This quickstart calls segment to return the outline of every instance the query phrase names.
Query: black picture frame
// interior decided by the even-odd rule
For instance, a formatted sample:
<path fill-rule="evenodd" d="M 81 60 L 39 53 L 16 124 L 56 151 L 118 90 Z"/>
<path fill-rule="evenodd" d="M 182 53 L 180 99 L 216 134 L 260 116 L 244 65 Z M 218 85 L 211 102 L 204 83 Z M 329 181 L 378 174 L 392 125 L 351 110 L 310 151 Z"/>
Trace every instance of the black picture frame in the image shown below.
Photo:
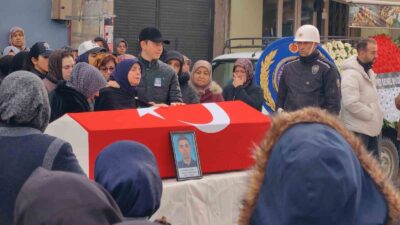
<path fill-rule="evenodd" d="M 200 161 L 196 139 L 195 131 L 176 131 L 174 132 L 170 132 L 170 136 L 173 156 L 174 156 L 174 160 L 176 172 L 176 177 L 177 181 L 181 181 L 193 179 L 201 179 L 203 175 L 202 174 L 201 166 Z M 188 162 L 188 158 L 190 155 L 190 162 Z M 186 157 L 186 160 L 182 159 Z M 187 155 L 188 153 L 189 150 L 189 155 Z"/>

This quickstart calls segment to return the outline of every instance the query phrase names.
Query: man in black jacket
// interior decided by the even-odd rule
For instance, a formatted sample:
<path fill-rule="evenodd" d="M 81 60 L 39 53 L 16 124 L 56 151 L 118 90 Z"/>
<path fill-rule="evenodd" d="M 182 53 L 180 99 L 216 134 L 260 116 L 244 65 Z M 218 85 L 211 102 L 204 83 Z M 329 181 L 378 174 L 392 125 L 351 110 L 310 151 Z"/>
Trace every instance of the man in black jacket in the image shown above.
<path fill-rule="evenodd" d="M 161 33 L 157 28 L 151 27 L 147 27 L 142 30 L 139 35 L 139 41 L 141 49 L 139 60 L 143 63 L 144 67 L 141 80 L 139 86 L 137 87 L 139 100 L 141 99 L 153 105 L 158 104 L 165 104 L 170 105 L 182 104 L 182 96 L 177 76 L 174 70 L 164 63 L 159 60 L 160 57 L 163 51 L 163 43 L 169 44 L 169 41 L 163 39 Z"/>
<path fill-rule="evenodd" d="M 279 87 L 276 108 L 279 112 L 280 108 L 285 111 L 293 111 L 310 106 L 319 107 L 328 111 L 334 114 L 338 114 L 340 110 L 340 75 L 335 65 L 321 56 L 320 52 L 317 50 L 317 46 L 320 42 L 320 38 L 318 29 L 311 25 L 304 25 L 297 30 L 295 37 L 295 41 L 299 48 L 300 57 L 289 62 L 283 67 L 283 71 L 279 83 Z"/>

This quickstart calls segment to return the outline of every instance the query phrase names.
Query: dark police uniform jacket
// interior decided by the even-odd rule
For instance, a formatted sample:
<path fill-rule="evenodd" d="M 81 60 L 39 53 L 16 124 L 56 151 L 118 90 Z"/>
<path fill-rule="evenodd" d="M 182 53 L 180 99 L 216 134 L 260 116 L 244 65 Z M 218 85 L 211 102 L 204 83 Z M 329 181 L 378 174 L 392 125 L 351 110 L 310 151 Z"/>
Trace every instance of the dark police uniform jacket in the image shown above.
<path fill-rule="evenodd" d="M 319 51 L 316 51 L 307 57 L 300 57 L 293 60 L 284 65 L 282 74 L 280 78 L 279 85 L 276 107 L 276 109 L 281 108 L 286 111 L 293 111 L 310 106 L 318 107 L 325 109 L 334 114 L 338 114 L 340 110 L 340 75 L 335 65 L 321 56 Z"/>

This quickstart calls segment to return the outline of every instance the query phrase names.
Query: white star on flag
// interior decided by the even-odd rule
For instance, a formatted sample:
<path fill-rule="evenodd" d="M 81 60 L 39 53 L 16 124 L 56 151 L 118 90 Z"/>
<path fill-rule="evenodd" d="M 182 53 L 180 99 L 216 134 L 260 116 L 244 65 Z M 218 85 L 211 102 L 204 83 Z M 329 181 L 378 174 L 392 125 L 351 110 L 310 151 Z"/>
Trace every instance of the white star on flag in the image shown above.
<path fill-rule="evenodd" d="M 161 116 L 161 115 L 154 111 L 160 107 L 151 107 L 149 108 L 143 108 L 137 109 L 139 116 L 142 117 L 148 114 L 152 115 L 156 117 L 158 117 L 165 120 L 165 118 Z"/>

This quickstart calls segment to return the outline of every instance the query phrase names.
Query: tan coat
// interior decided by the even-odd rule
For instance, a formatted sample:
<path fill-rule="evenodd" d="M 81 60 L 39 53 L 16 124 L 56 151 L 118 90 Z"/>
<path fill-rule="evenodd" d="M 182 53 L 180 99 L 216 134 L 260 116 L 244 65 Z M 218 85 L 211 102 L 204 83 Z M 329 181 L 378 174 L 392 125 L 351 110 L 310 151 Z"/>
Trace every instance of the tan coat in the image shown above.
<path fill-rule="evenodd" d="M 272 118 L 272 127 L 265 138 L 261 141 L 260 145 L 255 148 L 254 156 L 256 163 L 252 169 L 247 190 L 244 197 L 242 210 L 239 217 L 239 225 L 248 225 L 250 221 L 265 174 L 269 159 L 274 146 L 287 129 L 294 125 L 301 123 L 320 123 L 329 126 L 338 132 L 350 145 L 364 170 L 369 174 L 375 184 L 386 200 L 389 211 L 389 225 L 396 225 L 400 216 L 400 199 L 398 191 L 388 179 L 384 175 L 377 161 L 368 153 L 359 139 L 351 132 L 344 127 L 337 118 L 324 112 L 320 109 L 312 108 L 307 108 L 291 113 L 282 113 Z"/>
<path fill-rule="evenodd" d="M 373 137 L 379 135 L 381 131 L 383 123 L 383 113 L 378 101 L 378 95 L 375 83 L 375 75 L 373 71 L 369 70 L 367 75 L 362 66 L 357 61 L 357 56 L 352 56 L 344 62 L 342 69 L 342 73 L 341 92 L 342 96 L 340 118 L 345 126 L 347 128 L 352 131 L 360 133 Z"/>

